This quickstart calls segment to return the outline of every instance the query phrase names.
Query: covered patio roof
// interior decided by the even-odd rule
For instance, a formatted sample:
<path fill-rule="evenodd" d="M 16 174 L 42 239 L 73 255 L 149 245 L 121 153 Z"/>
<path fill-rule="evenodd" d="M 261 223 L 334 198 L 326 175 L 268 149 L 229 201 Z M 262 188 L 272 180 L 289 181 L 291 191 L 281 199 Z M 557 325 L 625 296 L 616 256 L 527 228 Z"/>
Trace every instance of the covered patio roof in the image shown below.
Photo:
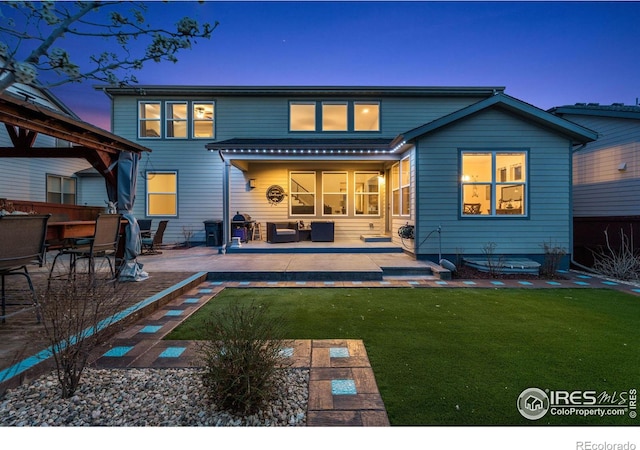
<path fill-rule="evenodd" d="M 138 154 L 152 151 L 146 147 L 142 146 L 80 120 L 76 117 L 62 110 L 56 110 L 32 101 L 28 96 L 22 99 L 13 94 L 7 92 L 0 94 L 0 122 L 4 123 L 13 146 L 0 146 L 0 158 L 10 157 L 21 158 L 84 158 L 105 178 L 107 184 L 115 188 L 117 184 L 117 171 L 114 164 L 121 152 L 130 152 Z M 69 142 L 68 146 L 44 147 L 35 145 L 38 133 Z"/>
<path fill-rule="evenodd" d="M 356 160 L 360 161 L 365 160 L 374 161 L 399 159 L 398 148 L 394 146 L 395 141 L 387 138 L 359 139 L 306 139 L 302 138 L 278 139 L 250 139 L 236 138 L 207 144 L 205 148 L 212 152 L 217 151 L 225 158 L 232 160 L 308 160 Z"/>

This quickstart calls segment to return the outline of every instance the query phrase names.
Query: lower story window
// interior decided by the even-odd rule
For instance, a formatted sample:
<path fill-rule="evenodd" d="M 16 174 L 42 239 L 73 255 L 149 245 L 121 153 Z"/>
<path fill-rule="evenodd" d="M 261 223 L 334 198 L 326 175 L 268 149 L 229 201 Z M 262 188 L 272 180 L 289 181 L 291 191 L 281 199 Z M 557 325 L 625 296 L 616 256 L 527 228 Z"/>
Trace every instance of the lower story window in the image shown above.
<path fill-rule="evenodd" d="M 75 205 L 76 203 L 76 179 L 74 178 L 54 175 L 47 175 L 47 181 L 46 185 L 47 193 L 47 202 L 51 203 Z"/>
<path fill-rule="evenodd" d="M 527 214 L 527 202 L 526 198 L 527 186 L 527 153 L 511 151 L 463 151 L 461 157 L 461 216 L 501 216 L 510 215 L 523 216 Z"/>
<path fill-rule="evenodd" d="M 322 193 L 323 215 L 347 215 L 347 172 L 323 172 L 322 177 Z"/>
<path fill-rule="evenodd" d="M 308 172 L 290 172 L 290 215 L 315 215 L 316 183 L 316 173 L 312 171 Z"/>
<path fill-rule="evenodd" d="M 356 215 L 379 215 L 380 209 L 379 182 L 379 172 L 355 172 L 355 190 L 354 194 L 355 212 Z"/>
<path fill-rule="evenodd" d="M 177 216 L 177 172 L 147 172 L 146 176 L 147 192 L 147 216 Z"/>
<path fill-rule="evenodd" d="M 410 216 L 411 208 L 411 178 L 410 157 L 406 157 L 399 162 L 393 165 L 391 169 L 392 212 L 392 215 L 397 216 Z"/>

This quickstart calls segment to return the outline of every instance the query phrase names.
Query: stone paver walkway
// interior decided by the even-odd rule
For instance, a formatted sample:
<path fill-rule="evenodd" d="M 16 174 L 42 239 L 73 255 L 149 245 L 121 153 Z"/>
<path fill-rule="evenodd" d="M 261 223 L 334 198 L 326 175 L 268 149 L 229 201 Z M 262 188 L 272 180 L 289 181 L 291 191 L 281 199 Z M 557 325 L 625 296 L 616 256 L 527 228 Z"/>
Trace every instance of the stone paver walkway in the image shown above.
<path fill-rule="evenodd" d="M 291 360 L 291 366 L 295 368 L 306 368 L 310 369 L 307 426 L 389 426 L 389 422 L 364 345 L 361 340 L 295 340 L 284 351 Z M 115 336 L 95 353 L 95 366 L 101 368 L 169 368 L 197 366 L 196 358 L 198 345 L 197 341 L 162 340 L 168 333 L 224 288 L 224 283 L 204 282 Z"/>

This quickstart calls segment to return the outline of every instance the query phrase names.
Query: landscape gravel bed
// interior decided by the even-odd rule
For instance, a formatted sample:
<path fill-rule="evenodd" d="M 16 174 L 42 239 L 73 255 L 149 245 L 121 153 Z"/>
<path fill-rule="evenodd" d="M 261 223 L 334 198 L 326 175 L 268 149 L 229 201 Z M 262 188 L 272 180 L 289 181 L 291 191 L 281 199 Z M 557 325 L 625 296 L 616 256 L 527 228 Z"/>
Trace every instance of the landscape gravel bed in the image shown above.
<path fill-rule="evenodd" d="M 208 403 L 199 370 L 195 368 L 165 369 L 87 369 L 83 373 L 81 385 L 72 398 L 62 399 L 54 371 L 29 383 L 8 391 L 0 400 L 0 426 L 306 426 L 309 369 L 283 369 L 282 376 L 279 382 L 278 397 L 262 410 L 251 416 L 241 417 L 217 410 Z"/>

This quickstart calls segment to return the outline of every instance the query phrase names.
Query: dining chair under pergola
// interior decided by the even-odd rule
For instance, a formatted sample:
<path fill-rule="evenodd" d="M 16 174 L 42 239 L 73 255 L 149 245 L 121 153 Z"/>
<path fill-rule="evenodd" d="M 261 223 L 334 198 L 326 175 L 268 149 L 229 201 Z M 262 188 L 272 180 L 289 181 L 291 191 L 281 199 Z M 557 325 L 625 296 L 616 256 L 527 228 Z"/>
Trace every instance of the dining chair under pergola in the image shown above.
<path fill-rule="evenodd" d="M 68 277 L 76 274 L 78 260 L 85 259 L 88 261 L 88 273 L 90 277 L 95 276 L 95 260 L 98 258 L 105 258 L 108 262 L 112 280 L 116 277 L 116 255 L 118 248 L 118 242 L 120 229 L 120 225 L 122 216 L 119 214 L 101 214 L 97 217 L 94 235 L 89 238 L 76 240 L 71 247 L 61 249 L 54 259 L 49 274 L 49 281 L 53 278 L 54 271 L 56 263 L 59 257 L 67 255 L 70 257 Z M 113 257 L 114 261 L 112 265 L 110 257 Z"/>
<path fill-rule="evenodd" d="M 6 318 L 27 309 L 36 308 L 36 318 L 39 324 L 41 319 L 39 313 L 37 296 L 27 266 L 34 263 L 40 264 L 43 259 L 44 247 L 46 236 L 47 222 L 51 215 L 10 215 L 0 216 L 0 263 L 1 293 L 1 313 L 2 323 L 6 322 Z M 14 275 L 25 276 L 33 300 L 29 303 L 20 302 L 12 303 L 7 302 L 5 278 Z M 5 307 L 19 305 L 31 306 L 8 315 Z"/>

